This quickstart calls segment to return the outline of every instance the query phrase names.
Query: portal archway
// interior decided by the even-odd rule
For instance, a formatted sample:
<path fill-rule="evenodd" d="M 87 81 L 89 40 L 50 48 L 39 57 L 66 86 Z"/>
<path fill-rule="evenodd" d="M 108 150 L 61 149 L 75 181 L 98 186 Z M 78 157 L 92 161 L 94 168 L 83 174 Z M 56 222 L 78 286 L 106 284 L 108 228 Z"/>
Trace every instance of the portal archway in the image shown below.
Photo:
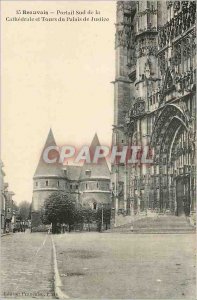
<path fill-rule="evenodd" d="M 190 184 L 191 180 L 191 173 L 189 168 L 191 164 L 191 148 L 189 136 L 190 132 L 189 123 L 189 118 L 185 112 L 180 107 L 173 104 L 170 104 L 165 106 L 161 113 L 157 117 L 154 128 L 151 142 L 155 152 L 155 162 L 154 175 L 159 177 L 159 191 L 157 190 L 154 194 L 156 198 L 154 200 L 160 212 L 164 212 L 168 211 L 177 215 L 183 215 L 181 214 L 190 215 L 191 198 L 190 194 L 191 188 Z"/>

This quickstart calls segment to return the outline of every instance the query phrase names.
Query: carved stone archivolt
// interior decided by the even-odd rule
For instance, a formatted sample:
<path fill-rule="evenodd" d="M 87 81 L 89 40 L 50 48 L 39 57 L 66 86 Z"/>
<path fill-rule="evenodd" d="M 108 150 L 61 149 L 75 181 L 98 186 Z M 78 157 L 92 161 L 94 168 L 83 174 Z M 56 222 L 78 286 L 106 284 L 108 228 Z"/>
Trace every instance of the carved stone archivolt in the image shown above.
<path fill-rule="evenodd" d="M 186 115 L 178 105 L 171 104 L 167 104 L 162 111 L 158 116 L 155 122 L 151 139 L 151 143 L 155 146 L 165 132 L 167 127 L 169 126 L 170 122 L 172 122 L 173 118 L 175 118 L 181 120 L 182 120 L 182 124 L 185 124 L 185 128 L 188 128 L 189 126 L 188 120 L 189 120 L 188 116 Z"/>

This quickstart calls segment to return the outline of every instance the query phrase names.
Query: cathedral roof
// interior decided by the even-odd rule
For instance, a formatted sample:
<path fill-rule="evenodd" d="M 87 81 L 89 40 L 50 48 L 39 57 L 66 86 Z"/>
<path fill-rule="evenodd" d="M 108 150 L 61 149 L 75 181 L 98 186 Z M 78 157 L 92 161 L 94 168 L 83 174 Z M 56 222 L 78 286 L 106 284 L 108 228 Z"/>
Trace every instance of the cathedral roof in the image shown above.
<path fill-rule="evenodd" d="M 45 145 L 42 151 L 38 165 L 35 172 L 34 177 L 44 176 L 65 177 L 62 169 L 62 165 L 59 163 L 57 158 L 57 163 L 46 163 L 43 158 L 43 153 L 46 148 L 50 146 L 56 146 L 56 144 L 52 130 L 50 129 Z M 53 158 L 57 157 L 57 151 L 53 150 L 52 149 L 49 153 L 49 159 L 53 159 Z"/>
<path fill-rule="evenodd" d="M 85 161 L 82 167 L 80 176 L 80 180 L 89 179 L 87 178 L 109 179 L 110 177 L 110 172 L 105 158 L 100 158 L 98 161 L 98 163 L 89 163 Z M 96 133 L 91 144 L 90 149 L 90 153 L 91 159 L 92 161 L 92 156 L 95 152 L 96 148 L 96 146 L 100 146 L 100 143 L 97 135 Z"/>

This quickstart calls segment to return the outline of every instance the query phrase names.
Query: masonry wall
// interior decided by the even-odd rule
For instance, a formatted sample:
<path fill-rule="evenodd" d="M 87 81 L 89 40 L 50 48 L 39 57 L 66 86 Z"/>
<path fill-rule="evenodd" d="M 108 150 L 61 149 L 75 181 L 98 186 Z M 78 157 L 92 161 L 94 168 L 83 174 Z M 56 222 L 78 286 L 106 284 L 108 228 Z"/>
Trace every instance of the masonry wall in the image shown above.
<path fill-rule="evenodd" d="M 89 192 L 85 191 L 85 192 L 80 193 L 80 200 L 83 206 L 84 205 L 90 205 L 90 207 L 93 207 L 93 203 L 102 204 L 107 204 L 111 203 L 111 193 L 109 192 Z"/>

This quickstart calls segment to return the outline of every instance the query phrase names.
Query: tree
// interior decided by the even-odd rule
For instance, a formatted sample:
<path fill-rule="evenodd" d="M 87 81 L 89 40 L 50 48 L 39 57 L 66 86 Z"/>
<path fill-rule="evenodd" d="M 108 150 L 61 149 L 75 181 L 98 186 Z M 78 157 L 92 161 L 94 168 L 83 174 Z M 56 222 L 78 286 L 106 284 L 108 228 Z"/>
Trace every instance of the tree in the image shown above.
<path fill-rule="evenodd" d="M 25 221 L 26 220 L 29 218 L 30 207 L 30 203 L 26 201 L 22 201 L 22 202 L 18 204 L 18 219 Z"/>
<path fill-rule="evenodd" d="M 96 222 L 96 211 L 94 210 L 90 207 L 84 207 L 82 208 L 83 214 L 83 222 L 87 224 L 88 224 L 88 231 L 90 231 L 90 224 L 92 224 L 95 220 Z"/>
<path fill-rule="evenodd" d="M 47 198 L 44 204 L 44 208 L 42 212 L 42 220 L 44 224 L 51 224 L 52 222 L 52 233 L 58 233 L 58 226 L 63 223 L 67 224 L 69 228 L 69 233 L 71 230 L 71 226 L 74 224 L 76 212 L 76 208 L 75 206 L 74 199 L 71 194 L 67 193 L 59 192 L 54 192 Z"/>

